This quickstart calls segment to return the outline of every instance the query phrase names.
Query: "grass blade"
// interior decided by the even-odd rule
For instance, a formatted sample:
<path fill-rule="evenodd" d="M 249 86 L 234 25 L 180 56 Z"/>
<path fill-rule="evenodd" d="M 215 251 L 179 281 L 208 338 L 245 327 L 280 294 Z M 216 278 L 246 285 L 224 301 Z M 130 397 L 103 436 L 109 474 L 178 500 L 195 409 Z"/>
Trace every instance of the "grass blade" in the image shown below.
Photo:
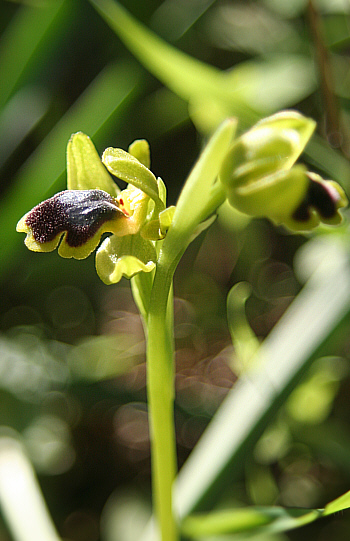
<path fill-rule="evenodd" d="M 68 0 L 57 0 L 54 2 L 48 2 L 39 8 L 25 7 L 19 9 L 6 31 L 2 36 L 0 51 L 0 73 L 6 74 L 6 77 L 2 77 L 0 88 L 0 109 L 1 109 L 17 87 L 26 69 L 36 53 L 45 46 L 45 37 L 49 35 L 52 40 L 52 34 L 55 23 L 62 17 L 60 23 L 62 26 L 64 21 L 63 16 L 69 4 Z"/>
<path fill-rule="evenodd" d="M 182 532 L 186 537 L 193 538 L 199 538 L 246 532 L 250 537 L 254 535 L 265 535 L 285 532 L 289 530 L 299 528 L 318 519 L 344 510 L 350 508 L 350 490 L 337 499 L 327 504 L 324 509 L 302 509 L 300 508 L 288 509 L 276 506 L 266 507 L 259 507 L 259 506 L 235 509 L 228 509 L 206 514 L 196 514 L 185 518 L 182 524 Z"/>
<path fill-rule="evenodd" d="M 325 259 L 259 349 L 255 361 L 256 368 L 241 379 L 225 400 L 180 472 L 177 481 L 175 493 L 176 507 L 180 517 L 184 517 L 204 503 L 209 503 L 224 482 L 232 482 L 232 478 L 242 466 L 245 457 L 263 431 L 272 416 L 297 384 L 300 378 L 317 354 L 329 343 L 333 333 L 349 315 L 350 303 L 350 271 L 347 257 L 340 248 L 337 254 L 325 252 Z M 333 265 L 326 265 L 327 259 Z"/>

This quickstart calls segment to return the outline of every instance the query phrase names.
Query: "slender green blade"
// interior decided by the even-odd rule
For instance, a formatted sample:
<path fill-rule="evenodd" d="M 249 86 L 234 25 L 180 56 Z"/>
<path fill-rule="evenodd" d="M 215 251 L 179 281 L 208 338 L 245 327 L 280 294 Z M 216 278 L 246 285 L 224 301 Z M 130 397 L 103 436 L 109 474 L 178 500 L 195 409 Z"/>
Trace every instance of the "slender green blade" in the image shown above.
<path fill-rule="evenodd" d="M 131 51 L 143 64 L 149 71 L 153 73 L 177 94 L 187 100 L 195 93 L 203 92 L 203 85 L 207 90 L 212 89 L 215 93 L 221 73 L 218 69 L 201 62 L 185 54 L 167 43 L 136 20 L 118 3 L 111 0 L 91 0 L 91 2 L 106 21 Z"/>
<path fill-rule="evenodd" d="M 204 538 L 212 536 L 229 534 L 246 533 L 251 535 L 255 534 L 264 534 L 281 532 L 301 527 L 314 521 L 322 516 L 322 510 L 288 509 L 277 507 L 248 507 L 241 509 L 224 510 L 207 514 L 198 514 L 187 517 L 182 524 L 181 530 L 186 537 L 193 538 Z"/>
<path fill-rule="evenodd" d="M 7 74 L 1 78 L 0 93 L 0 110 L 17 87 L 28 65 L 39 50 L 43 50 L 45 46 L 45 37 L 49 35 L 52 40 L 52 35 L 55 28 L 55 23 L 58 23 L 56 30 L 63 28 L 64 16 L 69 4 L 68 0 L 56 0 L 44 3 L 39 7 L 31 7 L 27 6 L 19 9 L 12 21 L 1 38 L 0 53 L 0 74 Z M 64 36 L 63 30 L 61 35 Z"/>
<path fill-rule="evenodd" d="M 345 509 L 350 508 L 350 491 L 349 491 L 344 494 L 338 498 L 327 504 L 322 515 L 327 516 L 331 514 L 336 513 Z"/>
<path fill-rule="evenodd" d="M 201 505 L 211 502 L 217 492 L 226 483 L 231 482 L 244 463 L 245 457 L 259 437 L 273 415 L 299 381 L 301 376 L 313 360 L 326 346 L 339 326 L 349 319 L 350 301 L 350 267 L 347 255 L 340 250 L 330 253 L 325 249 L 325 259 L 258 350 L 254 363 L 256 368 L 241 378 L 225 400 L 180 472 L 175 489 L 175 505 L 180 517 L 185 517 Z M 330 265 L 326 267 L 327 258 Z"/>
<path fill-rule="evenodd" d="M 196 514 L 186 517 L 182 523 L 181 528 L 182 533 L 187 537 L 192 538 L 204 538 L 219 535 L 245 533 L 250 536 L 256 534 L 261 534 L 265 535 L 283 532 L 293 529 L 299 528 L 318 519 L 344 510 L 350 507 L 350 491 L 349 491 L 326 505 L 325 509 L 307 509 L 293 508 L 289 509 L 276 506 L 268 507 L 262 507 L 258 506 L 234 509 L 227 509 L 205 514 L 201 513 Z"/>
<path fill-rule="evenodd" d="M 227 117 L 236 115 L 239 120 L 238 130 L 251 126 L 262 116 L 273 113 L 279 108 L 290 107 L 313 91 L 315 82 L 312 76 L 312 66 L 308 57 L 297 55 L 275 55 L 259 61 L 254 60 L 240 63 L 227 72 L 222 72 L 216 68 L 189 56 L 166 42 L 136 20 L 115 0 L 89 0 L 96 9 L 140 62 L 165 85 L 180 97 L 188 102 L 192 119 L 201 133 L 210 133 Z M 323 141 L 315 136 L 304 153 L 322 170 L 341 183 L 350 184 L 350 166 L 343 157 Z"/>
<path fill-rule="evenodd" d="M 117 115 L 121 114 L 127 104 L 136 95 L 136 91 L 140 81 L 140 72 L 132 64 L 111 64 L 104 69 L 56 125 L 19 171 L 0 207 L 0 272 L 4 271 L 11 255 L 24 239 L 15 230 L 17 221 L 30 209 L 58 189 L 64 189 L 63 175 L 66 168 L 66 149 L 68 141 L 72 133 L 80 130 L 94 138 L 100 133 L 112 116 L 117 122 Z"/>
<path fill-rule="evenodd" d="M 195 109 L 212 109 L 221 113 L 216 116 L 214 125 L 209 131 L 218 126 L 222 120 L 229 116 L 236 115 L 248 124 L 252 124 L 259 116 L 252 106 L 245 99 L 248 87 L 252 90 L 255 80 L 248 73 L 248 80 L 243 69 L 241 80 L 239 74 L 234 82 L 223 72 L 215 67 L 200 61 L 184 53 L 166 42 L 135 19 L 117 2 L 113 0 L 90 0 L 92 4 L 130 50 L 143 65 L 170 89 L 183 99 L 195 105 Z"/>

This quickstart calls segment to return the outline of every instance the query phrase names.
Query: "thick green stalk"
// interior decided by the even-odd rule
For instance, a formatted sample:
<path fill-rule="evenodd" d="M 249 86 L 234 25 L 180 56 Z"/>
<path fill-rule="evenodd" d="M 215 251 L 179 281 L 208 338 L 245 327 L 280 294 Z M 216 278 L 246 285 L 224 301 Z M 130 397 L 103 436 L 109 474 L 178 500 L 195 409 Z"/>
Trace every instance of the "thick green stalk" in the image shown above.
<path fill-rule="evenodd" d="M 172 490 L 175 477 L 177 473 L 176 444 L 174 424 L 174 360 L 172 303 L 173 299 L 171 286 L 173 273 L 168 266 L 159 264 L 155 275 L 149 307 L 147 325 L 148 332 L 147 347 L 147 386 L 151 444 L 153 495 L 154 509 L 162 541 L 176 541 L 178 537 L 176 521 L 173 513 Z"/>
<path fill-rule="evenodd" d="M 173 274 L 182 255 L 201 220 L 208 218 L 226 198 L 220 183 L 213 184 L 218 174 L 222 160 L 232 140 L 235 129 L 235 121 L 229 119 L 217 131 L 209 142 L 187 180 L 178 202 L 172 226 L 162 244 L 158 260 L 148 308 L 147 325 L 147 385 L 151 442 L 152 468 L 154 510 L 161 536 L 161 541 L 176 541 L 178 537 L 176 519 L 173 512 L 172 495 L 173 485 L 177 471 L 176 456 L 176 445 L 174 425 L 174 346 L 172 283 Z"/>

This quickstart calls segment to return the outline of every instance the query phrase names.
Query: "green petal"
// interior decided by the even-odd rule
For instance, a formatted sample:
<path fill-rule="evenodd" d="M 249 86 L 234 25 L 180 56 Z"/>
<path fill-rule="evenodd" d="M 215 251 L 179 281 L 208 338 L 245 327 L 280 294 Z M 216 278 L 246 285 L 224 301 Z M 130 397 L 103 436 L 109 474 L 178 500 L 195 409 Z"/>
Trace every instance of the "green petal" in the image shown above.
<path fill-rule="evenodd" d="M 25 244 L 30 250 L 40 252 L 49 252 L 54 250 L 59 244 L 62 239 L 59 249 L 59 255 L 67 258 L 84 259 L 95 249 L 100 240 L 102 233 L 107 232 L 112 232 L 120 234 L 129 234 L 129 220 L 118 207 L 116 200 L 107 193 L 101 190 L 66 190 L 39 204 L 24 216 L 17 224 L 17 231 L 27 233 Z"/>
<path fill-rule="evenodd" d="M 96 257 L 96 269 L 99 276 L 104 283 L 108 285 L 119 282 L 123 276 L 130 278 L 140 272 L 151 272 L 155 267 L 155 262 L 157 257 L 155 247 L 150 241 L 143 239 L 139 234 L 122 237 L 117 237 L 114 235 L 104 240 L 97 252 Z"/>
<path fill-rule="evenodd" d="M 163 181 L 159 176 L 157 179 L 157 181 L 159 196 L 165 208 L 166 204 L 167 194 L 167 190 L 165 185 Z"/>
<path fill-rule="evenodd" d="M 128 148 L 128 152 L 147 168 L 150 169 L 150 150 L 148 142 L 144 139 L 135 140 Z"/>
<path fill-rule="evenodd" d="M 162 209 L 165 207 L 159 197 L 157 181 L 156 178 L 151 171 L 136 158 L 122 149 L 109 147 L 104 152 L 102 156 L 102 160 L 109 172 L 118 178 L 130 184 L 144 192 L 155 201 L 156 205 Z"/>
<path fill-rule="evenodd" d="M 115 197 L 117 196 L 120 190 L 107 171 L 90 138 L 81 132 L 72 135 L 68 143 L 67 150 L 67 186 L 69 190 L 75 190 L 100 189 Z"/>
<path fill-rule="evenodd" d="M 152 240 L 160 240 L 164 238 L 172 222 L 173 217 L 175 210 L 176 206 L 170 206 L 163 211 L 159 213 L 158 218 L 153 220 L 148 221 L 143 227 L 140 232 L 141 236 L 145 239 Z"/>

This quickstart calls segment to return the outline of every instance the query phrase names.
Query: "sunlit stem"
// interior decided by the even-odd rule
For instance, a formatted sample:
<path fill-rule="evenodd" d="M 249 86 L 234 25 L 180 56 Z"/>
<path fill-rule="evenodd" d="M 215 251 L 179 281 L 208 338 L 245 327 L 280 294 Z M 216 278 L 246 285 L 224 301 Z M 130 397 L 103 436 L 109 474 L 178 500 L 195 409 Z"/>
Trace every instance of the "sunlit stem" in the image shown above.
<path fill-rule="evenodd" d="M 154 511 L 161 536 L 161 541 L 176 541 L 178 537 L 176 518 L 173 512 L 172 491 L 177 469 L 176 458 L 176 444 L 174 424 L 174 345 L 172 280 L 177 264 L 201 221 L 212 215 L 225 200 L 224 190 L 219 182 L 214 182 L 219 172 L 221 162 L 232 140 L 236 124 L 234 120 L 229 120 L 220 127 L 209 142 L 189 176 L 180 196 L 172 224 L 160 250 L 148 308 L 147 325 L 147 386 L 149 410 L 151 444 Z"/>
<path fill-rule="evenodd" d="M 173 270 L 166 265 L 162 265 L 161 256 L 154 279 L 149 308 L 147 326 L 148 330 L 147 353 L 147 386 L 151 442 L 153 495 L 154 511 L 162 541 L 176 541 L 178 537 L 176 521 L 173 512 L 172 493 L 173 485 L 177 471 L 176 444 L 174 425 L 174 376 L 173 311 L 172 280 Z"/>

